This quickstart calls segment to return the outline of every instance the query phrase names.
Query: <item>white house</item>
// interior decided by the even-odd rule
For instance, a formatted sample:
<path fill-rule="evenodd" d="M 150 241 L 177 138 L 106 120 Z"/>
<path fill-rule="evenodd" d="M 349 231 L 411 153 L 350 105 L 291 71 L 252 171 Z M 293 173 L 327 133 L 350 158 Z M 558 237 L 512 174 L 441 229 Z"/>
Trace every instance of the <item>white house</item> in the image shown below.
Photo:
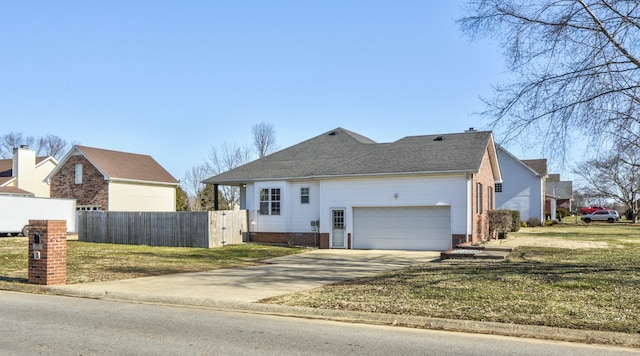
<path fill-rule="evenodd" d="M 527 221 L 532 218 L 536 218 L 540 222 L 544 222 L 545 190 L 547 174 L 547 159 L 522 160 L 518 159 L 504 148 L 498 145 L 497 150 L 498 158 L 504 182 L 496 184 L 496 208 L 500 209 L 515 210 L 520 211 L 520 217 L 522 221 Z"/>
<path fill-rule="evenodd" d="M 224 185 L 241 187 L 241 208 L 248 211 L 252 241 L 279 243 L 289 242 L 306 245 L 318 245 L 323 248 L 438 250 L 446 250 L 459 243 L 479 241 L 487 238 L 488 226 L 487 210 L 494 208 L 494 184 L 502 181 L 492 133 L 472 130 L 464 133 L 436 135 L 410 136 L 391 143 L 377 143 L 365 137 L 341 128 L 337 128 L 283 150 L 205 180 L 206 184 Z"/>

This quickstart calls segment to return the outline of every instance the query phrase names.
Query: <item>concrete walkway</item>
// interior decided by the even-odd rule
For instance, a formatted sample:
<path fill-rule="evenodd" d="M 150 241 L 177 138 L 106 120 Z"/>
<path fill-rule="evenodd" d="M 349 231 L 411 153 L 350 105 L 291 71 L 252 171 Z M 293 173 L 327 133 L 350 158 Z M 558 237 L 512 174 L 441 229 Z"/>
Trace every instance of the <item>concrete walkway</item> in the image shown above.
<path fill-rule="evenodd" d="M 253 303 L 265 298 L 301 291 L 340 281 L 430 262 L 439 258 L 439 252 L 423 251 L 383 251 L 361 250 L 328 250 L 324 249 L 267 260 L 258 266 L 224 269 L 203 272 L 187 273 L 115 281 L 57 286 L 49 287 L 52 293 L 99 298 L 107 298 L 192 305 L 225 306 L 223 305 Z"/>

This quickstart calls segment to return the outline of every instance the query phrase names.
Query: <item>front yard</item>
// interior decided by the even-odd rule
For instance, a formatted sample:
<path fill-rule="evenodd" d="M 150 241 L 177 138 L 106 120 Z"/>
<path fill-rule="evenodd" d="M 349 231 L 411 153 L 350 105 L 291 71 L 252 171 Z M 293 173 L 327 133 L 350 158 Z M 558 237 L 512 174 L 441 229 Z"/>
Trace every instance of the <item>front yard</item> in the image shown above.
<path fill-rule="evenodd" d="M 523 243 L 505 261 L 474 261 L 448 260 L 335 284 L 301 293 L 274 298 L 263 302 L 276 304 L 457 319 L 561 327 L 565 328 L 640 333 L 640 227 L 618 223 L 585 225 L 579 223 L 540 228 L 528 228 L 510 235 L 510 241 Z M 234 245 L 213 249 L 157 247 L 104 244 L 68 241 L 68 284 L 81 283 L 253 265 L 261 260 L 304 251 L 303 249 L 254 245 Z M 26 238 L 2 238 L 0 242 L 0 289 L 43 293 L 46 289 L 28 284 L 28 247 Z"/>
<path fill-rule="evenodd" d="M 257 245 L 229 245 L 222 248 L 209 249 L 200 248 L 158 247 L 93 243 L 71 240 L 67 241 L 67 284 L 107 281 L 175 273 L 204 271 L 216 269 L 255 265 L 262 260 L 305 251 L 305 249 Z M 28 242 L 26 238 L 1 238 L 0 243 L 0 289 L 27 291 L 37 291 L 42 288 L 28 284 Z"/>
<path fill-rule="evenodd" d="M 527 228 L 510 236 L 525 240 L 531 245 L 518 247 L 506 261 L 465 261 L 455 260 L 428 264 L 412 269 L 391 272 L 336 284 L 301 293 L 274 298 L 264 302 L 308 307 L 422 316 L 466 320 L 486 321 L 632 333 L 640 333 L 640 227 L 620 224 L 565 224 L 557 226 L 540 228 Z"/>

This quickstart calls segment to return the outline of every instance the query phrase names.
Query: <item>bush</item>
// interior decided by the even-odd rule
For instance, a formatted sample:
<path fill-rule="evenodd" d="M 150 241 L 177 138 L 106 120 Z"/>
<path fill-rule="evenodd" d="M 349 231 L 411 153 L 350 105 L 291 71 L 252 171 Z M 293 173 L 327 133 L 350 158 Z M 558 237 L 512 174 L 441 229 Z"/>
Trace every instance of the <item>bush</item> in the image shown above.
<path fill-rule="evenodd" d="M 515 232 L 519 231 L 521 223 L 521 216 L 519 211 L 517 210 L 506 210 L 511 213 L 512 217 L 512 226 L 510 232 Z"/>
<path fill-rule="evenodd" d="M 552 226 L 557 224 L 557 221 L 555 220 L 546 220 L 545 222 L 545 226 Z"/>
<path fill-rule="evenodd" d="M 507 210 L 488 210 L 489 226 L 489 234 L 490 238 L 506 238 L 509 231 L 512 231 L 513 226 L 512 217 L 512 213 Z"/>
<path fill-rule="evenodd" d="M 566 217 L 571 215 L 571 213 L 569 210 L 562 208 L 557 208 L 556 213 L 556 217 L 560 217 L 562 219 Z"/>
<path fill-rule="evenodd" d="M 527 224 L 528 226 L 535 227 L 541 226 L 541 220 L 535 217 L 532 217 L 528 219 Z"/>

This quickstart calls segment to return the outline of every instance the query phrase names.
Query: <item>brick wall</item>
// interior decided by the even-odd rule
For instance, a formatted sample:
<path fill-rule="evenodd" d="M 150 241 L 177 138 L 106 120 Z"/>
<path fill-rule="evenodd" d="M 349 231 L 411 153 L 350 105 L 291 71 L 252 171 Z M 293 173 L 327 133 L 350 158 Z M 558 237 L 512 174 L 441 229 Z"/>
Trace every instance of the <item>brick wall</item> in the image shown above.
<path fill-rule="evenodd" d="M 472 235 L 469 238 L 471 242 L 478 242 L 487 240 L 489 227 L 488 215 L 487 211 L 495 208 L 495 206 L 489 206 L 488 188 L 491 188 L 493 192 L 493 200 L 495 205 L 495 193 L 494 189 L 495 183 L 488 153 L 486 150 L 479 173 L 474 174 L 472 181 L 472 204 L 470 208 L 472 209 L 473 225 Z M 476 210 L 477 184 L 479 182 L 482 186 L 482 212 L 478 214 Z"/>
<path fill-rule="evenodd" d="M 307 246 L 314 247 L 319 245 L 319 234 L 313 233 L 294 233 L 266 232 L 252 232 L 250 235 L 250 241 L 255 242 L 273 244 L 284 245 Z"/>
<path fill-rule="evenodd" d="M 28 282 L 32 284 L 49 285 L 66 283 L 67 273 L 66 263 L 67 259 L 66 220 L 29 220 L 29 261 Z M 36 233 L 40 234 L 40 243 L 36 245 L 35 241 Z M 36 252 L 40 254 L 39 258 L 35 257 Z"/>
<path fill-rule="evenodd" d="M 82 155 L 79 155 L 70 157 L 52 178 L 51 183 L 51 198 L 61 198 L 76 199 L 76 205 L 97 205 L 101 206 L 102 210 L 108 210 L 108 182 L 104 180 L 104 176 Z M 82 184 L 75 184 L 75 165 L 79 163 L 83 165 L 83 177 Z"/>

